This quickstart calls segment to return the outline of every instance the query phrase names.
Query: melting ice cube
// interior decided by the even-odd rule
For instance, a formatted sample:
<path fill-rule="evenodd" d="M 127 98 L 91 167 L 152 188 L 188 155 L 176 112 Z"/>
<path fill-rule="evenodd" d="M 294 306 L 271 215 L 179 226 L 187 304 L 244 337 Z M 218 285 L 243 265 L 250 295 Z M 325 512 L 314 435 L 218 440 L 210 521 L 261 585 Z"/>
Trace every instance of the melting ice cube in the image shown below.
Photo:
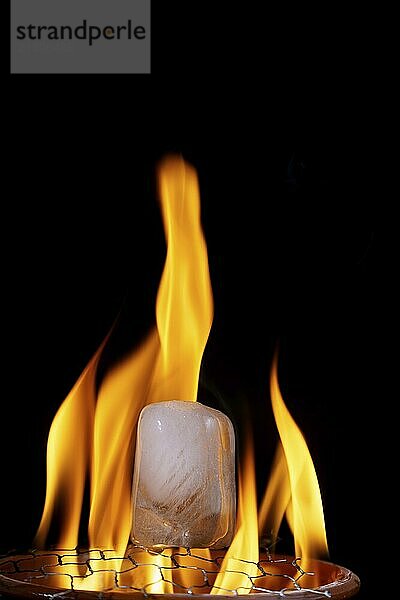
<path fill-rule="evenodd" d="M 133 511 L 132 540 L 145 546 L 164 545 L 171 546 L 220 548 L 229 545 L 234 534 L 236 503 L 235 478 L 235 440 L 233 426 L 228 417 L 219 411 L 196 402 L 168 401 L 148 405 L 142 410 L 138 424 L 133 491 Z"/>

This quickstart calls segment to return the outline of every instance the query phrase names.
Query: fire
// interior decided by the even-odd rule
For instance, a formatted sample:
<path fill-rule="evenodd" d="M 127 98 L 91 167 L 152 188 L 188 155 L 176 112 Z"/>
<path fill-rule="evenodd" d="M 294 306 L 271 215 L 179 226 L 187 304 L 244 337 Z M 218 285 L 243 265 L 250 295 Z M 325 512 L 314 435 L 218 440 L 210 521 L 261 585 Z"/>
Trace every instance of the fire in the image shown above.
<path fill-rule="evenodd" d="M 95 404 L 95 376 L 98 363 L 104 343 L 91 360 L 59 409 L 54 419 L 49 433 L 47 449 L 47 485 L 44 509 L 41 521 L 36 535 L 35 542 L 38 546 L 43 546 L 49 530 L 54 512 L 57 506 L 62 506 L 61 517 L 61 530 L 59 536 L 59 544 L 61 548 L 74 548 L 77 544 L 79 526 L 86 474 L 89 467 L 90 455 L 90 440 L 92 436 L 94 410 Z"/>
<path fill-rule="evenodd" d="M 168 157 L 162 164 L 159 173 L 159 186 L 164 227 L 167 241 L 167 255 L 157 297 L 156 311 L 161 350 L 156 367 L 151 394 L 151 401 L 174 399 L 196 401 L 200 366 L 203 353 L 211 327 L 213 316 L 213 302 L 206 244 L 200 223 L 200 197 L 196 171 L 182 160 Z"/>
<path fill-rule="evenodd" d="M 134 434 L 139 414 L 146 402 L 146 396 L 155 358 L 159 349 L 158 335 L 153 331 L 138 350 L 110 372 L 103 382 L 99 391 L 94 419 L 94 428 L 91 471 L 91 498 L 89 524 L 89 545 L 94 548 L 113 548 L 118 558 L 124 555 L 129 539 L 132 513 L 131 504 L 131 466 L 133 462 L 134 442 Z M 99 590 L 111 584 L 109 573 L 104 576 L 97 576 L 96 582 Z M 110 561 L 110 567 L 119 570 L 121 561 Z M 93 589 L 93 582 L 90 578 L 83 582 L 84 586 Z"/>
<path fill-rule="evenodd" d="M 305 560 L 309 558 L 325 558 L 328 554 L 328 550 L 322 502 L 318 481 L 314 466 L 304 437 L 288 410 L 283 400 L 278 383 L 278 360 L 275 354 L 271 372 L 270 387 L 272 407 L 281 442 L 278 447 L 273 466 L 272 473 L 261 508 L 259 521 L 261 531 L 266 525 L 274 540 L 276 538 L 280 524 L 285 513 L 290 527 L 294 536 L 296 556 L 301 557 Z"/>
<path fill-rule="evenodd" d="M 267 531 L 269 544 L 273 549 L 277 540 L 279 530 L 285 513 L 289 506 L 291 499 L 290 483 L 286 460 L 282 444 L 279 442 L 275 453 L 270 476 L 259 512 L 258 520 L 260 535 Z"/>
<path fill-rule="evenodd" d="M 196 172 L 180 159 L 170 158 L 162 163 L 159 170 L 160 196 L 167 241 L 167 256 L 157 298 L 157 331 L 152 331 L 145 343 L 107 376 L 100 389 L 95 412 L 93 454 L 91 476 L 92 486 L 89 536 L 92 547 L 112 547 L 123 553 L 128 542 L 131 523 L 131 509 L 130 492 L 135 430 L 140 411 L 146 404 L 167 399 L 196 400 L 200 363 L 212 322 L 213 306 L 206 247 L 200 224 L 200 201 Z"/>
<path fill-rule="evenodd" d="M 35 541 L 41 547 L 44 543 L 55 508 L 63 499 L 67 500 L 61 525 L 59 545 L 70 548 L 77 547 L 79 525 L 86 474 L 90 468 L 91 492 L 89 526 L 89 542 L 91 547 L 114 549 L 117 556 L 123 556 L 128 543 L 131 524 L 131 484 L 135 430 L 140 411 L 146 404 L 167 399 L 196 401 L 201 359 L 211 326 L 213 315 L 213 304 L 206 246 L 200 222 L 200 199 L 196 171 L 181 158 L 169 157 L 161 163 L 158 174 L 161 206 L 167 242 L 167 256 L 158 294 L 156 308 L 157 324 L 142 345 L 107 375 L 95 397 L 95 378 L 102 347 L 98 351 L 56 415 L 49 434 L 47 460 L 47 488 L 44 512 Z M 90 578 L 84 579 L 81 587 L 99 589 L 107 585 L 106 576 L 101 575 L 95 582 Z M 151 592 L 169 591 L 169 585 L 162 581 L 151 588 Z M 149 565 L 149 581 L 154 580 L 154 573 Z M 117 561 L 111 561 L 110 568 L 118 568 Z"/>
<path fill-rule="evenodd" d="M 90 476 L 90 510 L 88 532 L 90 548 L 107 550 L 108 570 L 123 571 L 123 558 L 129 541 L 132 519 L 131 485 L 137 421 L 141 410 L 147 404 L 164 400 L 196 401 L 201 361 L 213 319 L 213 302 L 206 244 L 201 226 L 199 187 L 195 170 L 180 158 L 170 156 L 160 164 L 158 175 L 160 201 L 167 246 L 166 260 L 156 300 L 156 324 L 139 347 L 107 373 L 97 392 L 95 387 L 97 370 L 106 338 L 57 412 L 49 433 L 47 456 L 47 487 L 43 514 L 35 541 L 38 546 L 44 546 L 55 512 L 61 513 L 58 546 L 74 550 L 77 546 L 86 478 Z M 258 576 L 259 536 L 266 528 L 275 540 L 285 513 L 295 537 L 296 554 L 302 558 L 324 556 L 327 551 L 322 505 L 315 471 L 303 436 L 286 408 L 279 390 L 275 357 L 271 378 L 272 405 L 281 441 L 278 447 L 271 476 L 258 518 L 255 469 L 251 434 L 248 433 L 239 471 L 237 522 L 236 534 L 215 578 L 211 594 L 225 594 L 234 589 L 245 595 L 251 590 L 251 577 Z M 175 591 L 171 582 L 188 588 L 194 585 L 193 557 L 182 551 L 181 560 L 188 569 L 171 569 L 167 559 L 170 552 L 167 548 L 163 553 L 138 552 L 137 559 L 142 565 L 140 569 L 128 569 L 121 575 L 124 585 L 154 593 L 169 593 Z M 93 573 L 86 572 L 84 563 L 69 567 L 69 573 L 74 575 L 74 588 L 101 590 L 113 585 L 114 574 L 103 570 Z M 210 550 L 196 550 L 196 556 L 210 562 Z M 244 570 L 242 560 L 248 561 L 247 574 L 235 572 Z"/>
<path fill-rule="evenodd" d="M 249 430 L 246 437 L 246 446 L 243 459 L 239 471 L 239 479 L 237 525 L 235 536 L 225 556 L 211 592 L 212 594 L 223 595 L 229 590 L 238 589 L 240 594 L 250 593 L 251 585 L 248 575 L 255 577 L 258 573 L 257 564 L 259 560 L 259 549 L 257 519 L 257 501 L 254 456 L 252 440 Z M 251 561 L 246 567 L 247 574 L 243 574 L 243 563 L 240 559 Z"/>

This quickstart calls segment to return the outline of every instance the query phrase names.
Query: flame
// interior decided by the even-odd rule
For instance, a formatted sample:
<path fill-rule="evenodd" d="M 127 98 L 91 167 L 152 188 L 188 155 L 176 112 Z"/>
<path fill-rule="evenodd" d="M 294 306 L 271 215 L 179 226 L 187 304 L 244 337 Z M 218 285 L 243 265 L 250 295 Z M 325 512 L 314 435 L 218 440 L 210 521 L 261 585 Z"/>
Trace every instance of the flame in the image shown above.
<path fill-rule="evenodd" d="M 257 501 L 254 454 L 251 435 L 249 430 L 246 437 L 246 446 L 243 459 L 239 469 L 238 503 L 237 518 L 237 529 L 233 540 L 224 558 L 211 593 L 217 595 L 226 595 L 227 591 L 237 589 L 240 594 L 248 594 L 251 590 L 251 583 L 249 576 L 258 576 L 259 548 L 257 518 Z M 243 560 L 250 561 L 244 565 Z"/>
<path fill-rule="evenodd" d="M 56 507 L 61 507 L 60 524 L 60 532 L 58 541 L 60 548 L 75 548 L 77 544 L 79 526 L 86 474 L 89 466 L 90 454 L 90 440 L 92 436 L 92 429 L 95 401 L 95 377 L 98 363 L 105 341 L 97 351 L 60 407 L 52 423 L 48 437 L 47 452 L 47 481 L 45 503 L 41 520 L 35 539 L 35 545 L 43 546 L 47 536 Z"/>
<path fill-rule="evenodd" d="M 91 506 L 89 522 L 89 536 L 90 546 L 96 548 L 112 548 L 123 555 L 128 541 L 131 524 L 131 467 L 133 460 L 134 438 L 138 416 L 146 401 L 154 360 L 159 348 L 158 334 L 153 330 L 140 348 L 110 372 L 103 382 L 99 391 L 94 422 L 93 457 L 91 468 Z"/>
<path fill-rule="evenodd" d="M 270 384 L 272 407 L 282 446 L 278 448 L 270 481 L 265 494 L 260 515 L 260 525 L 269 524 L 270 530 L 275 538 L 284 512 L 294 535 L 296 556 L 300 557 L 305 560 L 311 558 L 324 558 L 328 556 L 328 551 L 322 502 L 318 481 L 314 466 L 304 437 L 288 410 L 283 400 L 279 387 L 277 369 L 278 360 L 275 354 L 272 366 Z M 268 518 L 264 517 L 270 511 Z"/>
<path fill-rule="evenodd" d="M 167 255 L 158 293 L 156 306 L 157 326 L 160 338 L 161 351 L 154 378 L 151 401 L 174 399 L 196 401 L 201 360 L 211 327 L 213 316 L 213 302 L 206 244 L 200 222 L 200 196 L 196 171 L 179 157 L 167 157 L 159 166 L 159 188 L 163 220 L 167 243 Z"/>
<path fill-rule="evenodd" d="M 156 324 L 140 346 L 107 373 L 96 396 L 95 382 L 98 364 L 107 338 L 95 354 L 58 411 L 50 429 L 47 453 L 47 486 L 44 510 L 35 541 L 40 546 L 44 545 L 55 514 L 60 513 L 59 547 L 73 549 L 77 547 L 86 476 L 90 475 L 90 510 L 88 530 L 90 547 L 107 553 L 107 570 L 85 571 L 86 564 L 78 561 L 69 565 L 68 572 L 74 576 L 74 588 L 97 590 L 112 587 L 117 571 L 122 585 L 151 593 L 173 593 L 173 583 L 188 588 L 197 585 L 194 565 L 201 558 L 209 565 L 211 555 L 208 549 L 197 550 L 193 556 L 182 550 L 173 557 L 187 569 L 171 568 L 170 550 L 136 553 L 141 569 L 123 568 L 128 559 L 124 557 L 131 530 L 132 512 L 131 485 L 137 421 L 141 410 L 147 404 L 164 400 L 196 401 L 201 361 L 213 319 L 213 303 L 206 245 L 200 222 L 200 196 L 196 171 L 179 157 L 167 157 L 160 165 L 158 172 L 160 202 L 167 245 L 166 259 L 156 302 Z M 237 526 L 233 541 L 224 558 L 218 574 L 213 572 L 210 582 L 213 595 L 223 595 L 233 590 L 246 594 L 251 591 L 251 578 L 258 575 L 259 548 L 258 533 L 267 529 L 274 542 L 284 514 L 294 534 L 296 554 L 304 559 L 327 556 L 327 546 L 321 497 L 314 467 L 304 438 L 285 405 L 279 389 L 275 356 L 271 374 L 271 397 L 273 410 L 280 437 L 271 474 L 258 519 L 254 457 L 251 433 L 247 433 L 244 454 L 239 471 Z M 53 585 L 62 586 L 61 579 Z"/>
<path fill-rule="evenodd" d="M 89 547 L 110 550 L 108 568 L 119 570 L 129 540 L 132 513 L 131 500 L 131 481 L 137 420 L 141 410 L 147 403 L 173 399 L 196 401 L 201 360 L 213 319 L 213 304 L 206 245 L 200 223 L 200 198 L 197 177 L 194 169 L 179 157 L 169 157 L 160 164 L 158 175 L 161 207 L 167 243 L 167 255 L 156 303 L 157 328 L 153 328 L 144 343 L 106 376 L 99 390 L 96 403 L 95 380 L 98 363 L 104 344 L 99 349 L 58 411 L 49 434 L 47 460 L 47 485 L 45 505 L 36 540 L 41 547 L 44 543 L 58 502 L 63 498 L 61 526 L 58 543 L 61 547 L 73 548 L 77 547 L 79 526 L 86 474 L 90 468 L 91 488 L 89 526 Z M 146 576 L 135 569 L 128 577 L 128 584 L 139 589 L 153 582 L 149 589 L 153 594 L 172 591 L 171 583 L 159 577 L 160 572 L 156 565 L 164 566 L 165 558 L 161 555 L 152 556 L 152 563 L 145 567 Z M 89 576 L 77 567 L 74 571 L 76 589 L 101 589 L 111 584 L 113 574 L 100 572 Z"/>
<path fill-rule="evenodd" d="M 204 585 L 204 577 L 202 572 L 198 570 L 199 564 L 208 572 L 208 578 L 209 582 L 212 582 L 213 576 L 209 570 L 216 566 L 211 562 L 211 551 L 207 548 L 198 548 L 193 550 L 194 558 L 190 553 L 189 555 L 186 548 L 179 548 L 174 558 L 178 565 L 189 568 L 179 568 L 172 571 L 173 580 L 176 586 L 181 586 L 181 591 L 183 592 L 185 588 L 189 588 L 193 586 L 199 586 Z M 180 591 L 179 587 L 175 587 L 175 591 Z"/>
<path fill-rule="evenodd" d="M 279 441 L 276 451 L 272 466 L 271 473 L 259 512 L 258 523 L 260 536 L 265 531 L 268 535 L 268 545 L 273 548 L 276 543 L 280 526 L 291 499 L 291 494 L 290 483 L 285 454 L 281 443 Z"/>
<path fill-rule="evenodd" d="M 152 331 L 145 343 L 106 377 L 99 391 L 94 422 L 94 444 L 93 449 L 91 510 L 89 524 L 89 536 L 92 547 L 108 547 L 124 550 L 128 541 L 131 524 L 130 480 L 133 461 L 134 436 L 139 412 L 148 403 L 166 399 L 196 400 L 200 363 L 212 322 L 212 296 L 206 247 L 200 224 L 200 201 L 196 172 L 181 159 L 170 157 L 161 164 L 159 170 L 160 196 L 167 241 L 167 256 L 157 298 L 157 331 Z"/>

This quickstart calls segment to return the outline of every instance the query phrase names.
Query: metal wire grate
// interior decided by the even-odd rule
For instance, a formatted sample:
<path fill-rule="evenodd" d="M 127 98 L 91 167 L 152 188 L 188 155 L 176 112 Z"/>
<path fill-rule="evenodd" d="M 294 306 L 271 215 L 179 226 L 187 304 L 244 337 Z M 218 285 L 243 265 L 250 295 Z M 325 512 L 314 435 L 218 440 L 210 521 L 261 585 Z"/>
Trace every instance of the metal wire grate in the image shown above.
<path fill-rule="evenodd" d="M 274 597 L 285 597 L 296 591 L 308 592 L 318 597 L 330 597 L 329 591 L 316 589 L 321 583 L 317 574 L 303 570 L 300 558 L 273 557 L 267 548 L 261 551 L 259 563 L 233 558 L 224 572 L 229 574 L 228 581 L 240 581 L 237 587 L 222 587 L 214 584 L 224 559 L 224 552 L 171 548 L 156 550 L 137 545 L 130 545 L 122 558 L 114 550 L 86 549 L 69 549 L 33 550 L 24 554 L 12 552 L 0 556 L 0 574 L 2 578 L 2 591 L 4 591 L 4 582 L 9 580 L 40 585 L 42 589 L 48 587 L 50 592 L 45 594 L 46 598 L 77 598 L 76 592 L 80 590 L 90 590 L 93 598 L 100 600 L 105 592 L 113 591 L 139 593 L 146 598 L 156 593 L 185 594 L 212 594 L 237 595 L 267 593 Z"/>

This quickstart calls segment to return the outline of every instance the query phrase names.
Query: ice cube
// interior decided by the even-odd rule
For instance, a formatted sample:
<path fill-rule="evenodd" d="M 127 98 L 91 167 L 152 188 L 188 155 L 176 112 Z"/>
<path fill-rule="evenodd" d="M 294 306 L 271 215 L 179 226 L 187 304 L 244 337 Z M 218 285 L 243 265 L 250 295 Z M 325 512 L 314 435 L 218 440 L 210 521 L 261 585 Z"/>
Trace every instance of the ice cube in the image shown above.
<path fill-rule="evenodd" d="M 167 401 L 148 405 L 142 410 L 138 423 L 133 490 L 133 509 L 132 540 L 145 546 L 163 545 L 170 546 L 222 548 L 230 544 L 234 533 L 236 505 L 235 476 L 235 440 L 233 426 L 228 417 L 219 411 L 196 402 L 176 401 Z"/>

